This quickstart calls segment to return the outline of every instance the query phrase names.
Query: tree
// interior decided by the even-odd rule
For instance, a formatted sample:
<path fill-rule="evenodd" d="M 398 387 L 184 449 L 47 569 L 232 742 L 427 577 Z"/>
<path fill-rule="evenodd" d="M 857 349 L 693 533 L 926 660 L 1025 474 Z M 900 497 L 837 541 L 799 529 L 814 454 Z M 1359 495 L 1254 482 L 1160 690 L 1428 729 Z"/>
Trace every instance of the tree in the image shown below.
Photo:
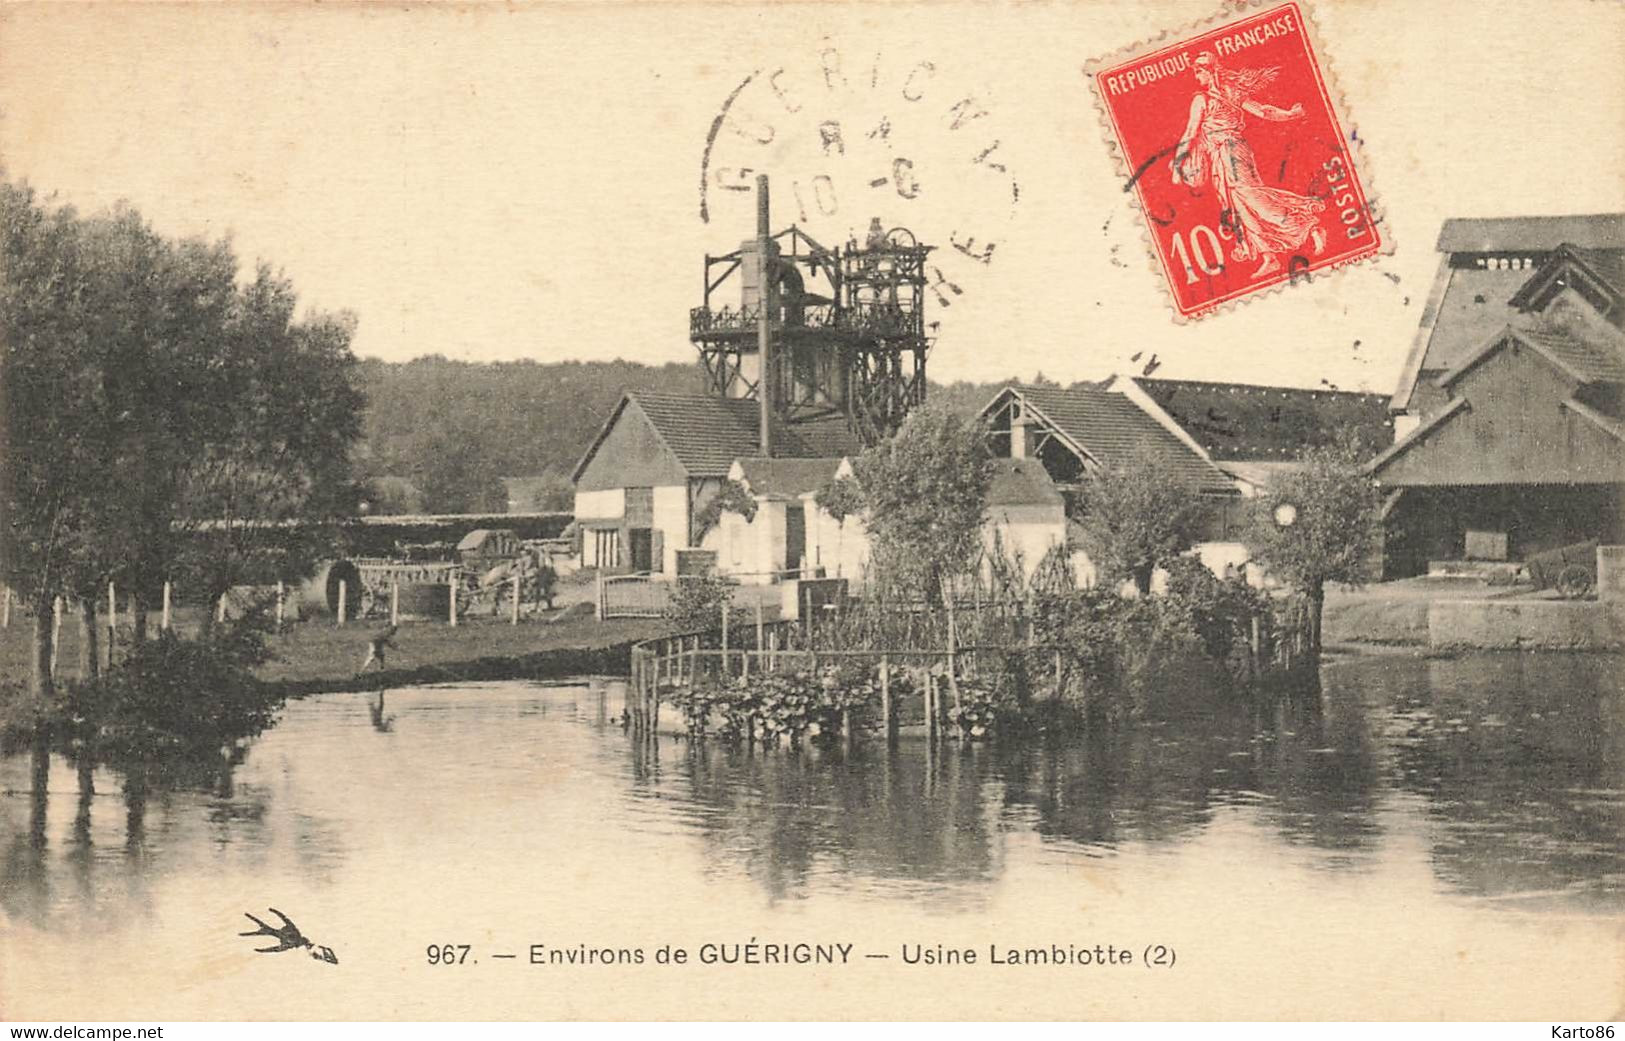
<path fill-rule="evenodd" d="M 315 315 L 295 323 L 292 287 L 262 267 L 253 281 L 237 286 L 237 260 L 227 244 L 163 239 L 126 206 L 86 221 L 67 208 L 42 206 L 28 187 L 0 183 L 0 383 L 7 391 L 3 420 L 4 579 L 28 599 L 36 618 L 35 693 L 49 694 L 51 602 L 59 594 L 80 602 L 92 632 L 96 592 L 117 577 L 139 596 L 177 573 L 212 596 L 244 578 L 289 577 L 327 545 L 318 521 L 352 513 L 356 497 L 348 466 L 363 404 L 352 380 L 351 318 Z"/>
<path fill-rule="evenodd" d="M 1301 458 L 1302 467 L 1279 475 L 1254 503 L 1248 540 L 1251 554 L 1265 564 L 1271 573 L 1300 592 L 1308 600 L 1311 652 L 1318 653 L 1321 647 L 1321 624 L 1326 584 L 1332 582 L 1356 585 L 1370 577 L 1383 533 L 1382 494 L 1362 468 L 1367 454 L 1351 431 L 1344 433 L 1334 443 L 1308 450 Z"/>
<path fill-rule="evenodd" d="M 853 468 L 862 491 L 866 526 L 872 540 L 872 560 L 883 579 L 912 589 L 927 598 L 938 597 L 952 611 L 951 579 L 971 569 L 979 553 L 987 495 L 993 472 L 986 428 L 979 418 L 932 405 L 911 412 L 895 436 L 868 449 L 858 457 Z"/>
<path fill-rule="evenodd" d="M 1084 547 L 1102 579 L 1112 583 L 1131 579 L 1142 594 L 1148 593 L 1152 574 L 1157 567 L 1165 567 L 1193 544 L 1202 508 L 1197 487 L 1163 454 L 1141 446 L 1124 459 L 1090 473 L 1079 504 L 1078 519 L 1083 532 Z"/>
<path fill-rule="evenodd" d="M 234 295 L 207 367 L 207 414 L 191 434 L 172 512 L 175 528 L 187 535 L 173 566 L 212 603 L 237 583 L 260 583 L 303 576 L 333 545 L 336 521 L 355 514 L 363 490 L 350 473 L 350 453 L 360 434 L 364 402 L 353 378 L 355 359 L 349 348 L 356 323 L 352 315 L 314 313 L 295 321 L 296 296 L 290 283 L 261 265 L 254 279 Z"/>
<path fill-rule="evenodd" d="M 4 580 L 29 605 L 34 619 L 29 691 L 37 708 L 52 696 L 52 605 L 79 550 L 87 544 L 95 525 L 91 502 L 107 469 L 94 443 L 81 436 L 84 417 L 98 412 L 101 383 L 85 308 L 86 284 L 78 222 L 72 210 L 42 206 L 28 187 L 0 183 L 0 351 L 0 406 L 0 510 L 4 516 L 0 562 Z"/>

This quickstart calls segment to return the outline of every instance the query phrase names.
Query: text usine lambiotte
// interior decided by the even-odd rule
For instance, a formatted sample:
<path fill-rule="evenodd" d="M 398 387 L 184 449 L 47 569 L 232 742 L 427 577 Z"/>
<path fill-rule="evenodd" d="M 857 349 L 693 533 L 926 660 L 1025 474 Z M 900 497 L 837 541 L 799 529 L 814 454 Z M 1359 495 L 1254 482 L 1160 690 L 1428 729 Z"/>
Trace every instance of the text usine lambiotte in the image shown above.
<path fill-rule="evenodd" d="M 1173 967 L 1177 957 L 1172 947 L 1160 944 L 1148 945 L 1052 943 L 1037 945 L 1018 945 L 993 942 L 981 945 L 906 942 L 893 947 L 862 950 L 852 942 L 761 942 L 753 939 L 745 942 L 707 942 L 692 946 L 666 944 L 650 947 L 601 947 L 583 943 L 568 946 L 530 945 L 528 955 L 530 965 L 583 966 L 684 965 L 773 966 L 848 965 L 864 962 L 901 964 L 909 966 L 1118 966 Z"/>

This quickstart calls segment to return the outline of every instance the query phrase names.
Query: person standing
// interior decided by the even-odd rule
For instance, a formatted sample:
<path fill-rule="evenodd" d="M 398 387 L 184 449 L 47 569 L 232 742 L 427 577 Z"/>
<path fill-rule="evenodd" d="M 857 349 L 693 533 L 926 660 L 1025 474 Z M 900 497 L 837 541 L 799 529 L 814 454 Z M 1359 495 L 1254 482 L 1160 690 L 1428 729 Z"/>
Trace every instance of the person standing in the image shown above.
<path fill-rule="evenodd" d="M 385 655 L 387 649 L 394 646 L 393 639 L 397 631 L 398 626 L 391 624 L 373 636 L 369 641 L 368 651 L 360 671 L 364 671 L 376 661 L 378 671 L 383 671 L 385 667 Z"/>

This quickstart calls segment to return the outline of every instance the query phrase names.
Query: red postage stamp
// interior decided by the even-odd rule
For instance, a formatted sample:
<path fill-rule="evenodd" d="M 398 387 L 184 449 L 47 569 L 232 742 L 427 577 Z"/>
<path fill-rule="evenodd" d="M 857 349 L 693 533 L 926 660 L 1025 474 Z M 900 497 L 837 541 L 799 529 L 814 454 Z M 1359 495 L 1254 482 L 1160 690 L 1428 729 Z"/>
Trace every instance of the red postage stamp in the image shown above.
<path fill-rule="evenodd" d="M 1202 317 L 1229 303 L 1391 250 L 1362 173 L 1360 140 L 1341 110 L 1341 100 L 1320 59 L 1313 26 L 1299 1 L 1248 8 L 1088 64 L 1085 69 L 1097 94 L 1122 173 L 1142 209 L 1153 256 L 1164 275 L 1179 319 Z"/>

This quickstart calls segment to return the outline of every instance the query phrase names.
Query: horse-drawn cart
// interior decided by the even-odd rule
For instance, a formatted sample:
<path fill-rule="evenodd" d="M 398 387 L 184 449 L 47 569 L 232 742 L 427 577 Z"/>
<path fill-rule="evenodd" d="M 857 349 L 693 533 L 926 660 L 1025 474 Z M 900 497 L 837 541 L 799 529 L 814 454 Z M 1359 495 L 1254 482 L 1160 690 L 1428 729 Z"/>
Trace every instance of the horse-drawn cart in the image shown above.
<path fill-rule="evenodd" d="M 1598 540 L 1573 544 L 1531 555 L 1526 562 L 1526 571 L 1537 588 L 1553 588 L 1566 599 L 1580 599 L 1590 593 L 1597 584 L 1597 560 Z"/>

